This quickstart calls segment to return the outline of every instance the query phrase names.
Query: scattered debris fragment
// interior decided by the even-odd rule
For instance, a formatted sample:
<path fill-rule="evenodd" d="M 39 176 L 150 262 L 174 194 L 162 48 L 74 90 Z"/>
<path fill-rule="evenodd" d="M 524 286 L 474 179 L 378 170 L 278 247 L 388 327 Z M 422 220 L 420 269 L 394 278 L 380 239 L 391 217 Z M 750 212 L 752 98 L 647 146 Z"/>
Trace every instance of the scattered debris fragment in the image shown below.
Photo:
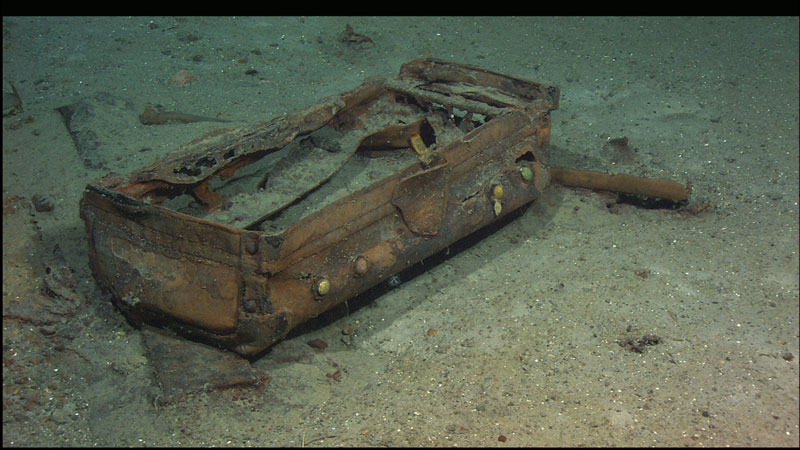
<path fill-rule="evenodd" d="M 315 349 L 320 351 L 325 350 L 328 346 L 327 342 L 321 339 L 314 339 L 307 342 L 307 345 Z"/>
<path fill-rule="evenodd" d="M 173 75 L 170 80 L 169 85 L 175 87 L 183 87 L 195 80 L 195 76 L 187 70 L 181 70 Z"/>
<path fill-rule="evenodd" d="M 9 117 L 23 112 L 23 105 L 21 97 L 15 85 L 10 82 L 6 82 L 3 87 L 3 117 Z"/>
<path fill-rule="evenodd" d="M 87 100 L 82 100 L 56 109 L 61 115 L 76 147 L 77 152 L 84 162 L 87 167 L 95 169 L 106 169 L 106 159 L 102 156 L 101 145 L 96 132 L 90 128 L 89 122 L 93 119 L 95 114 L 93 105 Z"/>
<path fill-rule="evenodd" d="M 162 405 L 178 399 L 185 395 L 206 390 L 216 390 L 237 387 L 253 387 L 264 384 L 265 379 L 262 373 L 251 366 L 248 360 L 239 357 L 229 352 L 188 340 L 177 338 L 171 332 L 150 327 L 143 327 L 142 332 L 145 346 L 148 350 L 147 356 L 153 365 L 162 393 L 160 400 Z"/>
<path fill-rule="evenodd" d="M 32 197 L 31 201 L 34 207 L 37 212 L 49 212 L 53 210 L 54 206 L 52 202 L 40 194 L 36 194 Z"/>
<path fill-rule="evenodd" d="M 661 337 L 654 335 L 645 335 L 640 338 L 629 337 L 623 340 L 616 342 L 627 351 L 638 353 L 644 353 L 647 346 L 651 346 L 659 344 L 663 340 Z"/>
<path fill-rule="evenodd" d="M 340 37 L 340 41 L 351 47 L 359 49 L 370 47 L 375 45 L 373 40 L 368 37 L 364 35 L 355 33 L 353 27 L 349 24 L 347 24 L 345 30 L 341 33 Z"/>
<path fill-rule="evenodd" d="M 176 112 L 157 111 L 156 109 L 150 108 L 148 106 L 140 116 L 141 123 L 145 125 L 160 125 L 174 123 L 191 123 L 205 121 L 228 123 L 232 121 L 223 119 Z"/>
<path fill-rule="evenodd" d="M 611 161 L 618 164 L 629 164 L 634 163 L 636 159 L 635 156 L 639 149 L 629 146 L 629 142 L 628 137 L 610 139 L 605 145 L 604 148 L 611 152 Z"/>

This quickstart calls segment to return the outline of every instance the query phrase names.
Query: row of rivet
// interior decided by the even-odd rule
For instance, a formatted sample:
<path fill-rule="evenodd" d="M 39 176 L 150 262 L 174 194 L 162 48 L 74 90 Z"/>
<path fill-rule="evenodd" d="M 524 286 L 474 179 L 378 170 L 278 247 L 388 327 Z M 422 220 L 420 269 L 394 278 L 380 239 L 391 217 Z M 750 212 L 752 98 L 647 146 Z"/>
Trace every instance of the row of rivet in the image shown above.
<path fill-rule="evenodd" d="M 502 201 L 505 195 L 503 185 L 497 184 L 492 187 L 492 200 L 494 204 L 494 212 L 495 216 L 499 216 L 502 211 Z M 354 274 L 359 277 L 365 274 L 369 268 L 368 260 L 363 256 L 358 256 L 354 262 L 353 267 Z M 324 278 L 320 278 L 316 282 L 313 289 L 315 294 L 320 297 L 326 295 L 330 290 L 331 284 L 329 280 Z M 531 169 L 523 166 L 520 170 L 521 177 L 527 182 L 531 181 L 533 177 L 533 173 Z"/>
<path fill-rule="evenodd" d="M 366 257 L 360 255 L 355 260 L 353 264 L 353 271 L 356 277 L 364 276 L 369 269 L 369 263 Z M 325 296 L 330 291 L 331 285 L 330 281 L 325 278 L 320 278 L 315 282 L 313 290 L 316 296 Z"/>

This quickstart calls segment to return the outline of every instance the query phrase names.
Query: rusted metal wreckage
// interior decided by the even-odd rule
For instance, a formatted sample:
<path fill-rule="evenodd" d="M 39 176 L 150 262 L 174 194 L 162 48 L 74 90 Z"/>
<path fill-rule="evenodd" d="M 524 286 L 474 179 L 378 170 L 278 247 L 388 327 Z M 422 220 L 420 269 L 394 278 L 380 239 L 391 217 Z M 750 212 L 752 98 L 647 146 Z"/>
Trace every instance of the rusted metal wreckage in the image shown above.
<path fill-rule="evenodd" d="M 91 268 L 100 285 L 111 292 L 119 307 L 133 320 L 154 320 L 211 340 L 244 356 L 260 352 L 285 336 L 295 326 L 360 293 L 540 196 L 555 174 L 567 183 L 592 187 L 600 178 L 601 188 L 685 200 L 689 191 L 680 183 L 549 168 L 550 112 L 559 106 L 559 88 L 464 65 L 424 58 L 404 65 L 397 79 L 370 79 L 355 90 L 325 100 L 298 113 L 246 127 L 220 129 L 186 145 L 154 165 L 127 176 L 111 175 L 87 186 L 80 209 L 89 235 Z"/>

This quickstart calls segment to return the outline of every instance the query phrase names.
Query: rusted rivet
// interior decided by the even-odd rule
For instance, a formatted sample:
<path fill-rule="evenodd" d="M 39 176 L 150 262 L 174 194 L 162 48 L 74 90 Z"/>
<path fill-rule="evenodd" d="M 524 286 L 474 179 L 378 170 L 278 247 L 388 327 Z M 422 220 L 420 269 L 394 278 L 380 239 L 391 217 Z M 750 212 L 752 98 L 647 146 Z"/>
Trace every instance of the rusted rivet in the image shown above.
<path fill-rule="evenodd" d="M 522 177 L 524 181 L 529 182 L 532 180 L 533 176 L 533 171 L 528 167 L 521 167 L 520 170 L 521 177 Z"/>
<path fill-rule="evenodd" d="M 502 185 L 498 184 L 493 187 L 493 195 L 495 200 L 502 201 L 504 197 L 504 189 Z"/>
<path fill-rule="evenodd" d="M 356 276 L 362 276 L 367 272 L 369 268 L 369 264 L 367 259 L 363 256 L 358 256 L 354 263 L 354 272 Z"/>
<path fill-rule="evenodd" d="M 244 308 L 246 312 L 251 313 L 255 313 L 257 310 L 257 303 L 253 300 L 251 299 L 244 302 Z"/>
<path fill-rule="evenodd" d="M 322 296 L 326 295 L 329 292 L 330 288 L 330 281 L 326 279 L 322 279 L 318 280 L 315 285 L 315 291 L 317 295 Z"/>
<path fill-rule="evenodd" d="M 255 255 L 258 251 L 258 242 L 256 241 L 248 241 L 245 246 L 247 253 L 251 255 Z"/>

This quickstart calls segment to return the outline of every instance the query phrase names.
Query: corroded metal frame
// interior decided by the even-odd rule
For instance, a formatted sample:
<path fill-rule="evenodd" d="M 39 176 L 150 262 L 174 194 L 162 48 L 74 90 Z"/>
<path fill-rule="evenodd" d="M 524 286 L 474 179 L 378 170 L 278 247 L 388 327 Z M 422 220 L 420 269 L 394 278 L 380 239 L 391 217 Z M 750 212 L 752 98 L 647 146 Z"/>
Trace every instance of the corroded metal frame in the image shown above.
<path fill-rule="evenodd" d="M 80 209 L 89 235 L 91 268 L 100 285 L 111 292 L 121 309 L 134 319 L 165 321 L 188 333 L 194 333 L 246 356 L 260 352 L 285 336 L 295 326 L 360 293 L 538 197 L 549 182 L 550 111 L 558 108 L 560 89 L 474 67 L 425 58 L 404 65 L 398 78 L 368 80 L 360 88 L 325 100 L 298 113 L 243 128 L 219 130 L 193 142 L 150 167 L 127 176 L 110 175 L 87 186 Z M 171 210 L 162 204 L 166 199 L 189 193 L 209 211 L 226 208 L 228 200 L 211 188 L 211 179 L 227 176 L 322 126 L 356 127 L 367 118 L 369 104 L 379 98 L 413 102 L 431 115 L 455 109 L 485 116 L 488 120 L 454 141 L 425 147 L 414 127 L 395 127 L 378 133 L 383 141 L 399 140 L 418 150 L 420 158 L 411 165 L 358 191 L 324 206 L 278 234 L 240 228 Z"/>

